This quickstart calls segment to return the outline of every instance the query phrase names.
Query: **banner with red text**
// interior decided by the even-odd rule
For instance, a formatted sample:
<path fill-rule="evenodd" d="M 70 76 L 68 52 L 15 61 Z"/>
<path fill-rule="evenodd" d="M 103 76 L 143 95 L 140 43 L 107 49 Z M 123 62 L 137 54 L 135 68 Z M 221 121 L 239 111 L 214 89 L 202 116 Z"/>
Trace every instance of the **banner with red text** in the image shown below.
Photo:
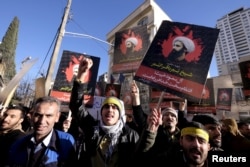
<path fill-rule="evenodd" d="M 146 52 L 150 43 L 149 39 L 149 35 L 146 24 L 145 26 L 139 26 L 120 31 L 115 34 L 114 58 L 112 69 L 113 73 L 117 73 L 129 71 L 133 71 L 138 68 L 138 67 Z"/>
<path fill-rule="evenodd" d="M 64 50 L 62 56 L 56 76 L 53 88 L 50 93 L 50 96 L 53 96 L 57 98 L 63 102 L 67 103 L 70 101 L 71 91 L 71 90 L 73 86 L 73 82 L 76 76 L 78 71 L 79 63 L 85 58 L 90 58 L 93 62 L 93 64 L 90 70 L 91 70 L 91 75 L 89 79 L 86 83 L 82 83 L 84 84 L 84 88 L 83 92 L 84 96 L 84 100 L 85 105 L 89 107 L 93 106 L 94 97 L 98 72 L 100 60 L 100 58 L 80 53 Z"/>
<path fill-rule="evenodd" d="M 204 114 L 204 113 L 208 114 L 212 114 L 216 115 L 216 108 L 215 103 L 214 92 L 213 79 L 207 79 L 206 83 L 205 83 L 203 91 L 201 100 L 198 102 L 192 102 L 188 101 L 187 106 L 187 112 L 190 114 L 197 114 L 201 113 Z"/>
<path fill-rule="evenodd" d="M 217 97 L 217 103 L 216 108 L 220 110 L 231 111 L 231 107 L 232 95 L 232 90 L 234 89 L 230 88 L 218 88 Z"/>
<path fill-rule="evenodd" d="M 196 102 L 201 99 L 203 89 L 211 62 L 219 31 L 218 29 L 201 26 L 197 25 L 167 21 L 163 21 L 150 46 L 135 75 L 134 79 L 141 82 L 178 96 L 187 100 Z"/>
<path fill-rule="evenodd" d="M 243 91 L 245 98 L 249 98 L 250 96 L 250 61 L 243 61 L 245 62 L 240 62 L 239 65 L 240 70 L 241 74 L 242 81 L 243 87 Z"/>

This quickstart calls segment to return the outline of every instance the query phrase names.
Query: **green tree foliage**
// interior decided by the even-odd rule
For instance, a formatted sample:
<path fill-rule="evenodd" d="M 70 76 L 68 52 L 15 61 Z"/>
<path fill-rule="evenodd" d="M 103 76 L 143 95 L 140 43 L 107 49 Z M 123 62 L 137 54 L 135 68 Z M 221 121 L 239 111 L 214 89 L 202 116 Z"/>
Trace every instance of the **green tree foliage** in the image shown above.
<path fill-rule="evenodd" d="M 5 82 L 7 82 L 11 80 L 14 76 L 16 74 L 15 55 L 17 45 L 18 33 L 19 23 L 19 19 L 16 17 L 15 16 L 12 22 L 11 22 L 5 35 L 2 40 L 2 42 L 0 45 L 0 52 L 2 55 L 2 62 L 6 68 L 4 72 L 4 74 L 3 78 Z"/>

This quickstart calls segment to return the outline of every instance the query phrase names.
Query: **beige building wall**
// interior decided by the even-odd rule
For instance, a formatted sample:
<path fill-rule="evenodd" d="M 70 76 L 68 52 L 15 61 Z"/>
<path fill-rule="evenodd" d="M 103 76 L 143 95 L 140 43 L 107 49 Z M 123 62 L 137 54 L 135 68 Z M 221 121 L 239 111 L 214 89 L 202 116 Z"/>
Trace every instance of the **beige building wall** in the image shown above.
<path fill-rule="evenodd" d="M 107 42 L 114 44 L 115 42 L 115 34 L 120 31 L 121 31 L 141 25 L 147 25 L 147 30 L 149 34 L 149 41 L 151 42 L 153 39 L 161 24 L 163 20 L 171 20 L 167 14 L 156 4 L 154 0 L 146 0 L 130 14 L 124 19 L 115 27 L 107 34 Z M 145 112 L 149 112 L 149 98 L 151 90 L 150 90 L 149 86 L 146 85 L 138 82 L 138 86 L 141 92 L 141 102 L 143 109 Z M 114 57 L 114 47 L 110 46 L 108 54 L 109 54 L 108 76 L 108 82 L 110 82 L 110 78 L 111 74 L 112 74 L 114 78 L 118 78 L 120 74 L 114 74 L 112 70 L 113 63 Z M 123 84 L 122 83 L 121 93 L 121 97 L 123 100 L 123 96 L 122 92 L 126 92 L 124 90 L 128 89 L 128 85 L 132 82 L 132 78 L 133 74 L 137 69 L 139 67 L 136 67 L 130 70 L 134 72 L 132 73 L 124 73 L 125 78 L 126 78 Z M 128 110 L 126 106 L 126 112 L 131 112 L 129 108 Z M 144 22 L 146 24 L 140 24 Z"/>
<path fill-rule="evenodd" d="M 240 100 L 236 97 L 239 96 L 239 90 L 240 92 L 242 87 L 241 82 L 242 84 L 241 76 L 240 72 L 229 75 L 223 75 L 216 77 L 212 78 L 213 80 L 214 86 L 215 104 L 217 103 L 217 98 L 218 88 L 233 88 L 232 97 L 231 107 L 231 111 L 216 110 L 217 114 L 220 119 L 224 117 L 232 117 L 236 119 L 236 120 L 245 119 L 245 117 L 250 117 L 250 101 L 248 100 L 243 100 L 245 99 Z M 243 98 L 243 94 L 241 92 L 241 94 Z"/>
<path fill-rule="evenodd" d="M 240 70 L 238 64 L 241 62 L 248 61 L 250 60 L 250 56 L 248 56 L 240 58 L 239 62 L 230 63 L 224 66 L 226 67 L 223 67 L 228 69 L 224 71 L 229 72 L 225 75 L 221 75 L 213 78 L 214 84 L 214 88 L 215 100 L 217 100 L 217 94 L 218 88 L 233 88 L 231 107 L 231 112 L 226 112 L 218 110 L 217 111 L 218 117 L 223 117 L 223 113 L 225 117 L 233 117 L 237 119 L 238 120 L 243 120 L 249 118 L 250 118 L 250 99 L 245 100 L 244 97 L 243 92 L 240 90 L 243 88 Z M 240 95 L 244 98 L 241 100 L 236 96 L 238 96 Z"/>
<path fill-rule="evenodd" d="M 164 12 L 154 0 L 145 0 L 143 3 L 130 14 L 115 27 L 107 34 L 107 41 L 110 43 L 114 44 L 115 38 L 115 33 L 125 29 L 138 26 L 138 22 L 147 17 L 148 19 L 148 25 L 147 23 L 148 32 L 150 32 L 150 41 L 152 41 L 155 35 L 163 20 L 171 20 L 169 16 Z M 109 63 L 108 72 L 108 76 L 109 78 L 111 73 L 112 75 L 112 71 L 111 69 L 113 65 L 113 61 L 114 47 L 110 45 L 109 52 Z M 110 78 L 107 80 L 110 81 Z"/>
<path fill-rule="evenodd" d="M 154 0 L 145 0 L 141 5 L 125 18 L 115 27 L 107 34 L 107 42 L 114 44 L 115 38 L 115 33 L 132 27 L 136 27 L 141 20 L 146 17 L 148 18 L 147 27 L 150 34 L 150 41 L 152 41 L 155 35 L 163 20 L 171 20 L 171 18 L 156 4 Z M 242 117 L 250 117 L 250 101 L 242 100 L 240 101 L 236 100 L 236 94 L 238 90 L 242 88 L 242 84 L 240 72 L 238 68 L 234 70 L 235 64 L 237 67 L 237 63 L 233 63 L 231 66 L 229 65 L 225 68 L 229 69 L 230 74 L 227 74 L 216 77 L 213 77 L 214 89 L 215 103 L 217 99 L 218 88 L 233 88 L 232 104 L 230 112 L 217 110 L 217 115 L 219 118 L 228 117 L 233 117 L 238 120 Z M 114 47 L 110 45 L 109 52 L 109 58 L 108 75 L 107 73 L 108 78 L 108 82 L 110 82 L 110 74 L 112 74 Z M 148 91 L 146 87 L 141 87 L 147 91 Z M 145 99 L 146 102 L 149 99 Z M 129 75 L 131 74 L 126 74 Z"/>

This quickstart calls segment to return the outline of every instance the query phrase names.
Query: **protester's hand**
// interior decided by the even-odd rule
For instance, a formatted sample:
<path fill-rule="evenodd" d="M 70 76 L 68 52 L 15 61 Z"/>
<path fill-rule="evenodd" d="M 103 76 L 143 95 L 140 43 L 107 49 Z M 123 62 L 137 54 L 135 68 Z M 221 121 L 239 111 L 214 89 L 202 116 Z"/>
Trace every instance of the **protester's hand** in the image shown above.
<path fill-rule="evenodd" d="M 63 121 L 63 126 L 62 124 L 63 127 L 62 128 L 64 132 L 68 132 L 69 129 L 71 125 L 72 117 L 68 118 L 67 119 Z"/>
<path fill-rule="evenodd" d="M 66 120 L 63 121 L 62 129 L 64 132 L 68 132 L 69 129 L 71 125 L 72 117 L 72 112 L 70 109 L 67 117 Z"/>
<path fill-rule="evenodd" d="M 81 61 L 79 65 L 77 76 L 77 79 L 83 83 L 88 81 L 90 73 L 90 69 L 93 65 L 93 60 L 90 58 L 84 57 Z"/>
<path fill-rule="evenodd" d="M 88 66 L 88 62 L 86 58 L 83 58 L 80 63 L 79 66 L 78 73 L 77 77 L 78 75 L 78 78 L 80 78 L 82 74 L 82 73 L 86 72 Z"/>
<path fill-rule="evenodd" d="M 159 126 L 162 125 L 162 117 L 161 108 L 158 109 L 154 108 L 148 116 L 147 120 L 148 126 L 148 130 L 154 133 L 156 133 L 158 129 Z"/>
<path fill-rule="evenodd" d="M 184 101 L 180 102 L 179 103 L 179 111 L 185 111 L 187 103 L 187 102 L 186 98 Z"/>
<path fill-rule="evenodd" d="M 140 105 L 140 98 L 139 89 L 135 81 L 133 80 L 131 84 L 130 91 L 131 89 L 132 104 L 134 106 Z"/>

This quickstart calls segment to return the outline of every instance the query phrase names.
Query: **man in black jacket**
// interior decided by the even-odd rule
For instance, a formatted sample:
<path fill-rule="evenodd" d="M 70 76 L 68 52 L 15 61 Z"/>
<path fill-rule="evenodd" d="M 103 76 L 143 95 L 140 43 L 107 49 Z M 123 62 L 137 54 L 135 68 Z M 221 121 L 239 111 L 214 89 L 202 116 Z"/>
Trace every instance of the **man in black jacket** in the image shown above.
<path fill-rule="evenodd" d="M 170 107 L 166 107 L 162 112 L 162 123 L 159 127 L 157 131 L 157 135 L 154 143 L 152 147 L 148 152 L 153 155 L 156 154 L 163 153 L 167 150 L 176 150 L 180 149 L 179 138 L 180 140 L 180 130 L 177 125 L 178 125 L 179 116 L 178 112 L 184 112 L 182 111 L 177 111 Z M 142 109 L 140 102 L 140 99 L 139 90 L 134 80 L 131 86 L 132 106 L 134 117 L 136 122 L 140 128 L 140 133 L 142 133 L 147 127 L 147 116 Z M 154 163 L 150 156 L 147 159 L 145 166 L 146 165 L 151 164 L 153 165 Z M 184 110 L 185 106 L 185 104 L 180 106 L 180 110 Z"/>
<path fill-rule="evenodd" d="M 5 111 L 4 112 L 2 117 L 0 121 L 0 155 L 1 159 L 0 163 L 0 167 L 3 166 L 3 165 L 7 159 L 8 152 L 10 148 L 11 145 L 18 139 L 24 136 L 25 134 L 23 130 L 22 129 L 22 123 L 24 119 L 25 115 L 25 108 L 24 108 L 21 106 L 11 106 Z"/>
<path fill-rule="evenodd" d="M 180 142 L 181 149 L 177 149 L 171 150 L 166 149 L 164 152 L 157 152 L 151 155 L 150 150 L 156 141 L 157 133 L 159 127 L 161 123 L 162 117 L 161 109 L 155 109 L 149 114 L 148 123 L 148 128 L 143 132 L 141 141 L 139 149 L 139 159 L 146 161 L 150 158 L 153 162 L 149 165 L 145 163 L 145 166 L 151 166 L 153 165 L 158 167 L 163 166 L 168 166 L 165 164 L 173 164 L 173 166 L 184 167 L 196 166 L 197 167 L 208 167 L 208 159 L 207 159 L 209 148 L 210 150 L 209 137 L 208 133 L 202 124 L 197 122 L 188 122 L 185 126 L 181 131 Z"/>
<path fill-rule="evenodd" d="M 78 150 L 80 151 L 79 164 L 88 167 L 88 166 L 93 167 L 106 166 L 113 167 L 117 166 L 121 167 L 125 167 L 133 165 L 134 154 L 137 144 L 139 140 L 139 136 L 137 132 L 131 128 L 126 125 L 126 118 L 124 104 L 121 100 L 113 96 L 107 97 L 101 103 L 101 108 L 98 114 L 101 117 L 97 120 L 91 115 L 85 106 L 83 93 L 84 91 L 84 86 L 81 80 L 82 73 L 86 72 L 84 67 L 88 64 L 84 63 L 80 63 L 78 74 L 73 86 L 71 94 L 70 102 L 69 106 L 71 110 L 74 117 L 78 119 L 79 126 L 82 130 L 85 137 L 84 140 L 84 144 L 85 148 Z"/>
<path fill-rule="evenodd" d="M 217 118 L 215 116 L 206 114 L 197 114 L 199 115 L 195 115 L 192 120 L 198 122 L 199 122 L 204 125 L 209 134 L 209 139 L 210 147 L 211 147 L 210 151 L 223 151 L 223 149 L 221 147 L 222 141 L 221 124 Z"/>

